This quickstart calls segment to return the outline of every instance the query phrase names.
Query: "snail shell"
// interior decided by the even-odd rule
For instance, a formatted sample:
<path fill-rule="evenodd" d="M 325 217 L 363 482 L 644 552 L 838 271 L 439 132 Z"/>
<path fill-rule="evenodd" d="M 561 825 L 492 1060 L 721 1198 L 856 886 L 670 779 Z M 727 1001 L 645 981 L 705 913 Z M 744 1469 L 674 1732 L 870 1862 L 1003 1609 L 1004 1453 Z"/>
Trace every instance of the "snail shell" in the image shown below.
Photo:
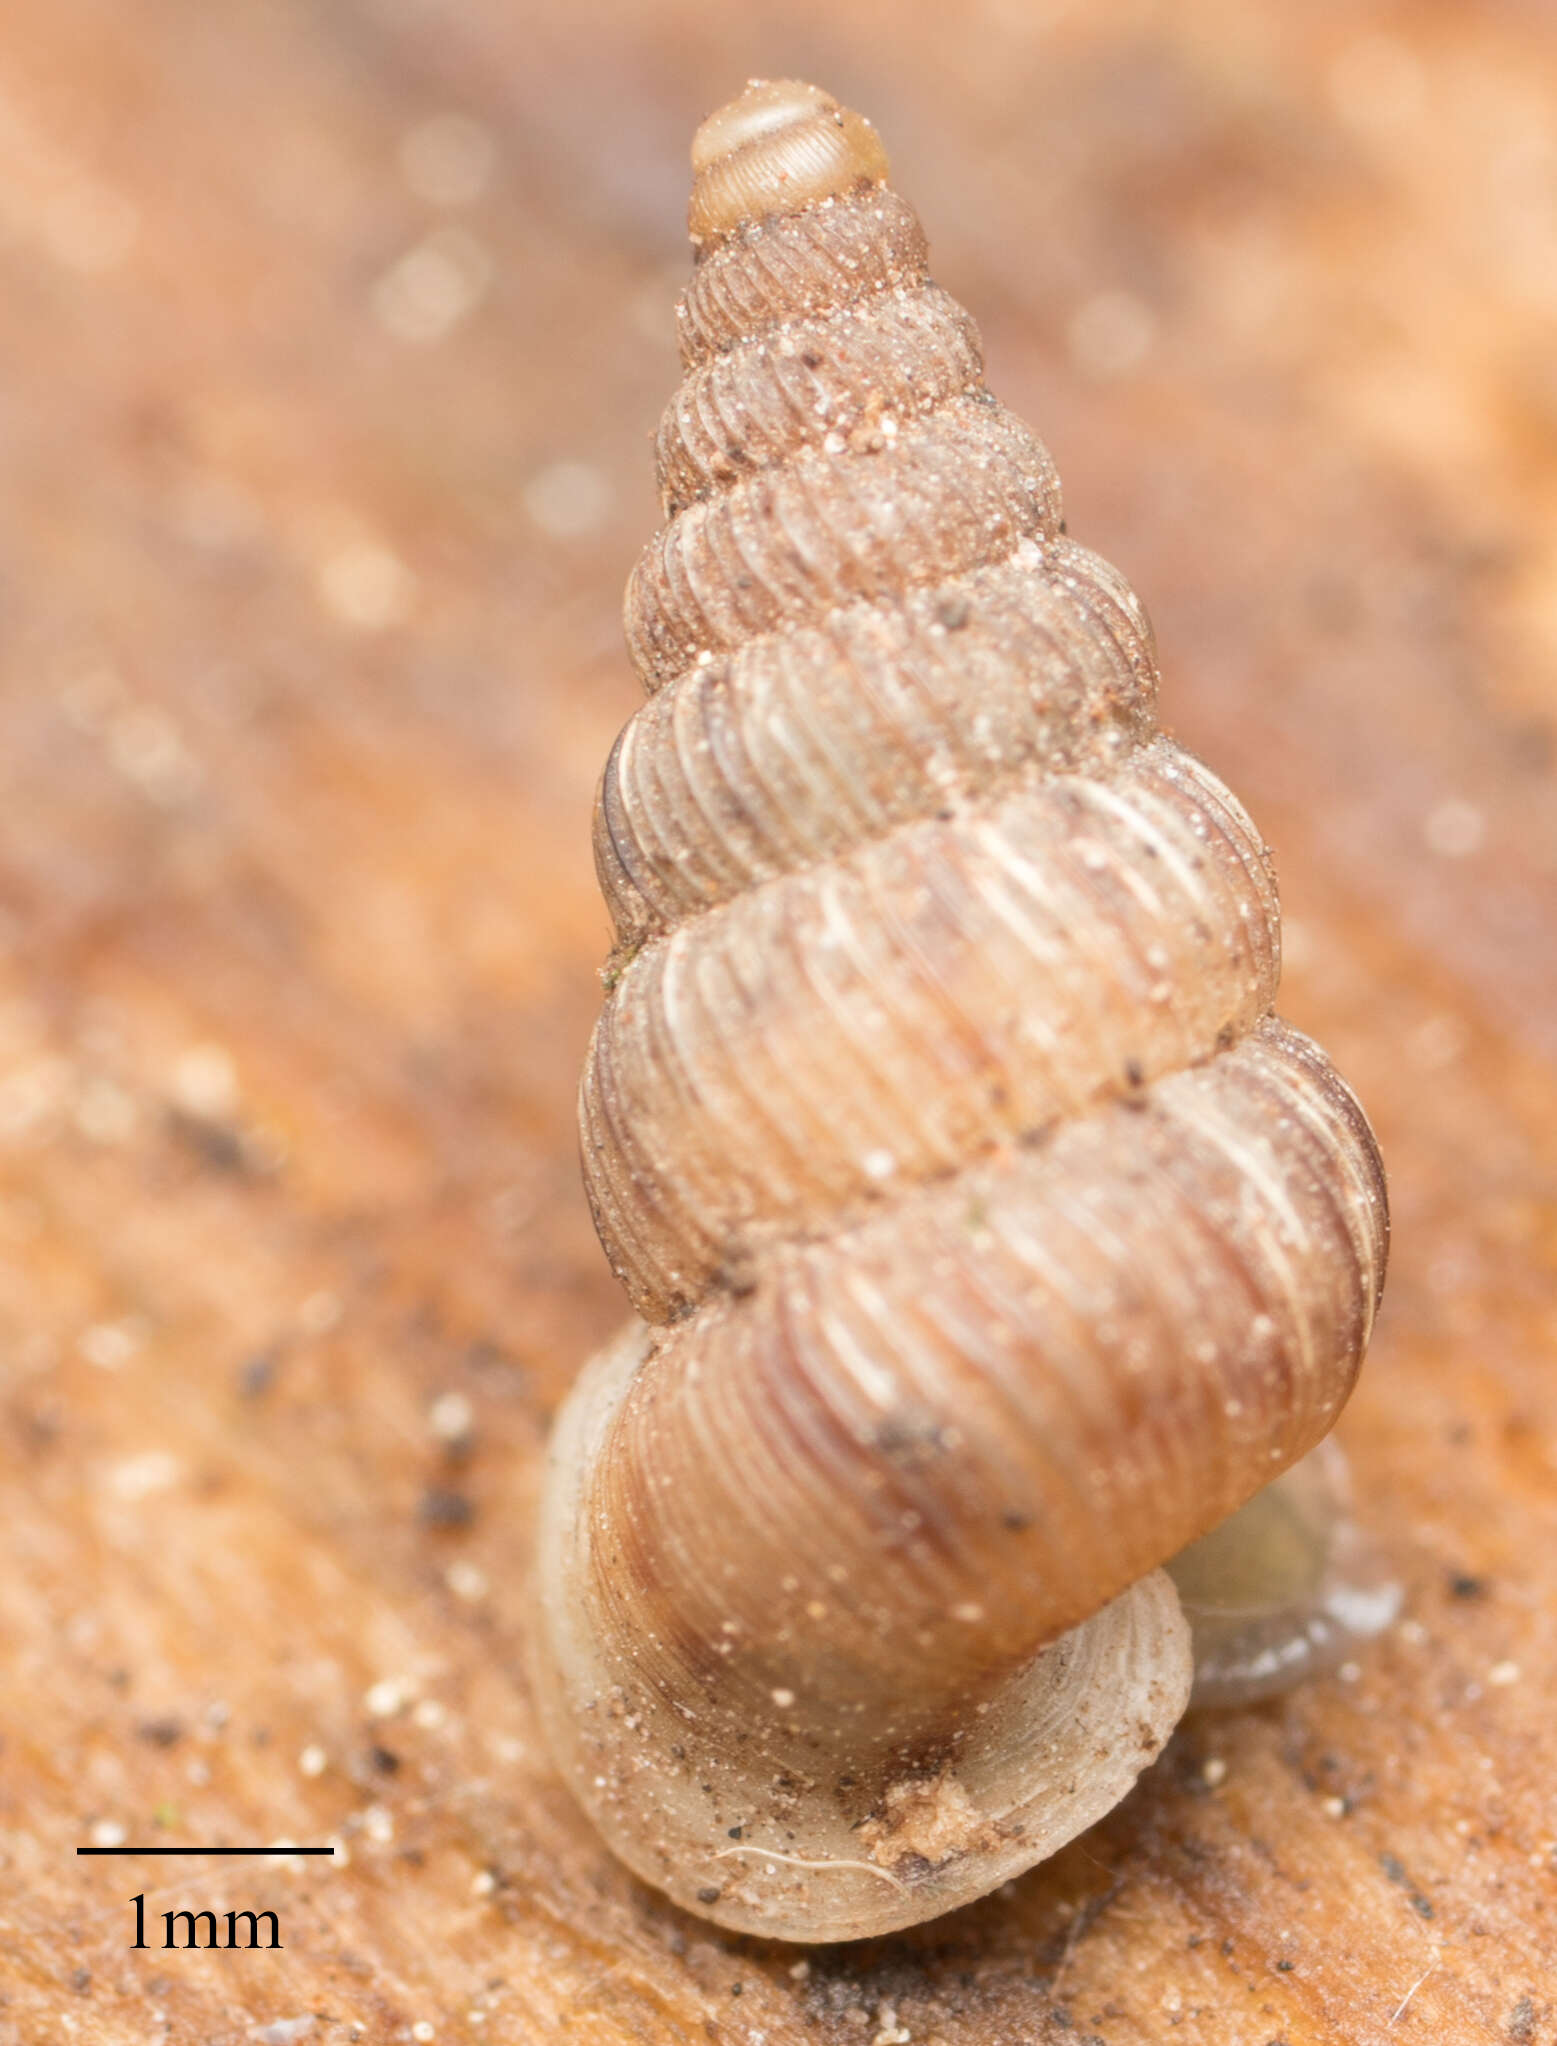
<path fill-rule="evenodd" d="M 734 1928 L 805 1941 L 879 1933 L 977 1897 L 1070 1839 L 1121 1797 L 1183 1712 L 1193 1676 L 1189 1628 L 1163 1564 L 1232 1515 L 1324 1437 L 1354 1382 L 1383 1280 L 1387 1221 L 1381 1164 L 1363 1112 L 1316 1046 L 1275 1017 L 1280 921 L 1268 852 L 1237 799 L 1155 725 L 1156 661 L 1144 609 L 1116 570 L 1065 536 L 1055 467 L 1039 441 L 985 392 L 973 323 L 926 275 L 926 244 L 870 125 L 809 85 L 757 82 L 698 131 L 691 218 L 699 262 L 679 308 L 686 373 L 658 432 L 666 523 L 631 576 L 625 625 L 649 697 L 611 753 L 597 809 L 596 858 L 618 937 L 580 1095 L 586 1184 L 604 1246 L 640 1317 L 584 1374 L 557 1427 L 540 1529 L 535 1683 L 565 1776 L 618 1854 L 677 1901 Z"/>

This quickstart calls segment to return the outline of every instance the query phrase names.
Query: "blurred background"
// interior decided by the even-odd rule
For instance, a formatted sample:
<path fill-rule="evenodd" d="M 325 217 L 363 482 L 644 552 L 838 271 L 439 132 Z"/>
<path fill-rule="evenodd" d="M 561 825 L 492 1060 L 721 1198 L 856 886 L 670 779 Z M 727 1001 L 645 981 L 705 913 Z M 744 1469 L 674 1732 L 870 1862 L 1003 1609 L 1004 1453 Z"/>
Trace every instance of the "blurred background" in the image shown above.
<path fill-rule="evenodd" d="M 60 2008 L 89 2042 L 157 2003 L 175 2041 L 319 2011 L 316 2037 L 397 2037 L 479 2006 L 490 2037 L 678 2038 L 717 2009 L 722 2036 L 897 2036 L 991 2039 L 1114 1983 L 1107 2039 L 1156 2036 L 1129 1998 L 1181 1996 L 1210 2040 L 1243 2038 L 1244 1984 L 1212 1933 L 1260 1952 L 1261 1996 L 1292 2039 L 1372 2039 L 1431 1954 L 1414 2021 L 1533 2040 L 1557 1987 L 1535 1934 L 1557 1826 L 1540 1785 L 1553 1677 L 1557 1127 L 1557 15 L 1540 1 L 967 0 L 967 5 L 501 4 L 501 0 L 11 0 L 0 40 L 0 1440 L 7 1467 L 0 1707 L 20 2038 Z M 1047 438 L 1065 481 L 1071 530 L 1130 576 L 1158 626 L 1166 721 L 1240 793 L 1276 849 L 1287 914 L 1286 1012 L 1322 1037 L 1373 1113 L 1392 1171 L 1398 1247 L 1376 1353 L 1345 1428 L 1366 1509 L 1395 1541 L 1409 1620 L 1361 1685 L 1246 1719 L 1232 1750 L 1308 1878 L 1151 1886 L 1162 1859 L 1123 1821 L 1108 1858 L 1146 1886 L 1115 1924 L 1079 1860 L 865 1967 L 805 1977 L 698 1933 L 603 1861 L 535 1751 L 522 1685 L 524 1518 L 551 1407 L 621 1310 L 578 1191 L 571 1103 L 607 937 L 587 854 L 594 779 L 638 692 L 620 644 L 620 587 L 657 518 L 648 440 L 673 385 L 689 135 L 749 74 L 809 76 L 873 117 L 930 235 L 935 274 L 979 319 L 994 389 Z M 329 1882 L 274 1869 L 302 1956 L 130 1973 L 115 1868 L 67 1857 L 160 1826 L 169 1837 L 338 1838 L 354 1859 Z M 1254 1820 L 1202 1795 L 1190 1736 L 1143 1794 L 1158 1839 L 1230 1843 Z M 1304 1829 L 1315 1785 L 1383 1830 Z M 1319 1933 L 1345 1895 L 1359 1964 L 1348 1975 Z M 956 2001 L 970 1955 L 996 1986 Z M 1311 1966 L 1271 1973 L 1308 1927 Z"/>

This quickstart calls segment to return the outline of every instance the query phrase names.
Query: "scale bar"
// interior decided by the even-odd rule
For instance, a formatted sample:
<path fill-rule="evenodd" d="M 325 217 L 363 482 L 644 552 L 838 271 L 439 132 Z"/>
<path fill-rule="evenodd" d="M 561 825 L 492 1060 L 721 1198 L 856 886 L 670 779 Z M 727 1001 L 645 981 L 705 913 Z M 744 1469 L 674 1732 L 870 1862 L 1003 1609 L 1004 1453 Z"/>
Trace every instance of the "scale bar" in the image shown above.
<path fill-rule="evenodd" d="M 245 1846 L 223 1847 L 183 1846 L 123 1846 L 79 1847 L 74 1851 L 80 1856 L 334 1856 L 334 1846 Z"/>

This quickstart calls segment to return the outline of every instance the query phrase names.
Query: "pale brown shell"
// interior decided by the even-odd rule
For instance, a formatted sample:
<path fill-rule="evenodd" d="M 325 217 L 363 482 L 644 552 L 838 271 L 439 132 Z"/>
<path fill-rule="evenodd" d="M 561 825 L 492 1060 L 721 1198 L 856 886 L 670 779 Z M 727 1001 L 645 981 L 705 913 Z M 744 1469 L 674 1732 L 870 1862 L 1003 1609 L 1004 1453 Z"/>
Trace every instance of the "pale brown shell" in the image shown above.
<path fill-rule="evenodd" d="M 746 220 L 782 210 L 798 210 L 817 201 L 851 191 L 858 183 L 884 180 L 889 169 L 885 152 L 870 123 L 819 89 L 796 80 L 753 80 L 740 97 L 715 113 L 697 130 L 692 147 L 694 186 L 689 211 L 689 230 L 695 243 L 727 232 Z"/>
<path fill-rule="evenodd" d="M 1387 1226 L 1382 1168 L 1362 1110 L 1315 1045 L 1275 1018 L 1280 923 L 1269 855 L 1236 798 L 1155 726 L 1156 660 L 1144 609 L 1116 570 L 1067 538 L 1050 456 L 984 389 L 973 323 L 927 279 L 919 223 L 888 186 L 875 132 L 810 86 L 758 85 L 700 130 L 691 214 L 700 258 L 680 309 L 686 377 L 663 418 L 657 455 L 668 520 L 631 577 L 626 636 L 650 696 L 611 754 L 597 811 L 597 864 L 619 937 L 580 1099 L 586 1184 L 606 1251 L 644 1321 L 587 1376 L 559 1433 L 542 1534 L 538 1691 L 562 1766 L 616 1849 L 649 1880 L 727 1924 L 790 1938 L 842 1938 L 926 1916 L 1000 1883 L 1108 1808 L 1165 1740 L 1189 1689 L 1187 1632 L 1160 1565 L 1229 1516 L 1325 1435 L 1352 1386 L 1382 1284 Z"/>

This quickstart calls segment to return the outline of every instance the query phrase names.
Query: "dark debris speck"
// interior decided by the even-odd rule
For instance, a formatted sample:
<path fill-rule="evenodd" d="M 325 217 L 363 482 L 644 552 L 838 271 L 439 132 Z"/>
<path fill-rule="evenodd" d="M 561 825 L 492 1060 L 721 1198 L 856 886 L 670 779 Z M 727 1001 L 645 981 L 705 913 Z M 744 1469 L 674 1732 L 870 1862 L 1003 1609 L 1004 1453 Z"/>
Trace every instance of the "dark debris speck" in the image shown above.
<path fill-rule="evenodd" d="M 419 1507 L 419 1518 L 425 1526 L 440 1529 L 462 1528 L 470 1524 L 474 1516 L 474 1509 L 471 1501 L 465 1494 L 446 1487 L 430 1486 L 423 1492 Z"/>
<path fill-rule="evenodd" d="M 238 1372 L 237 1384 L 240 1397 L 249 1400 L 259 1400 L 272 1389 L 276 1380 L 281 1359 L 281 1352 L 278 1346 L 272 1346 L 254 1353 L 243 1361 Z"/>
<path fill-rule="evenodd" d="M 226 1124 L 208 1119 L 174 1108 L 169 1111 L 168 1124 L 171 1134 L 191 1152 L 203 1166 L 214 1172 L 245 1176 L 250 1170 L 250 1158 L 240 1133 Z"/>

